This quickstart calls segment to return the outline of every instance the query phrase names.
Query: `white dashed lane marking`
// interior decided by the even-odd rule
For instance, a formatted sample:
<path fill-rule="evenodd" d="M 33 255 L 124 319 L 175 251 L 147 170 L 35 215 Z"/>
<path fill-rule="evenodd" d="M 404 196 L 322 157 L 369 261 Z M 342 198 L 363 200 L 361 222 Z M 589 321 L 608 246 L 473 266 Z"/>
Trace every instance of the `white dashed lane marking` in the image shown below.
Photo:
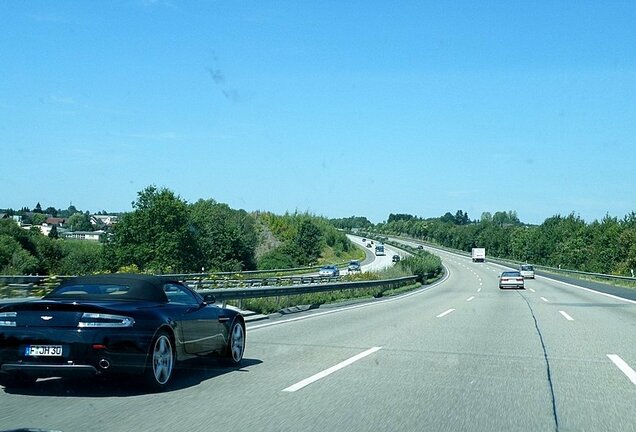
<path fill-rule="evenodd" d="M 441 318 L 453 312 L 456 310 L 452 308 L 436 316 L 437 318 Z"/>
<path fill-rule="evenodd" d="M 621 357 L 615 354 L 608 354 L 607 357 L 621 370 L 634 385 L 636 385 L 636 371 L 629 366 Z"/>
<path fill-rule="evenodd" d="M 373 347 L 342 362 L 301 381 L 297 383 L 282 390 L 282 391 L 287 392 L 295 392 L 305 387 L 310 384 L 319 380 L 367 356 L 376 352 L 383 347 Z"/>

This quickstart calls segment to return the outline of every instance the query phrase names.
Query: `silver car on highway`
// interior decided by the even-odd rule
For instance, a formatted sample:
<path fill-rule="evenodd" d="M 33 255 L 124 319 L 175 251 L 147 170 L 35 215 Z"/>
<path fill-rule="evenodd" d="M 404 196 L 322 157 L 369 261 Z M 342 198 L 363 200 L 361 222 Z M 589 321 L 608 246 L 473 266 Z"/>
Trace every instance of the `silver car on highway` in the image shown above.
<path fill-rule="evenodd" d="M 501 289 L 508 288 L 512 288 L 525 289 L 524 283 L 524 279 L 519 271 L 503 271 L 499 277 L 499 288 Z"/>
<path fill-rule="evenodd" d="M 520 266 L 520 274 L 526 279 L 530 278 L 533 279 L 535 278 L 535 275 L 533 266 L 528 264 L 524 264 Z"/>
<path fill-rule="evenodd" d="M 339 270 L 336 265 L 325 265 L 318 272 L 319 276 L 324 277 L 336 277 L 340 274 Z"/>

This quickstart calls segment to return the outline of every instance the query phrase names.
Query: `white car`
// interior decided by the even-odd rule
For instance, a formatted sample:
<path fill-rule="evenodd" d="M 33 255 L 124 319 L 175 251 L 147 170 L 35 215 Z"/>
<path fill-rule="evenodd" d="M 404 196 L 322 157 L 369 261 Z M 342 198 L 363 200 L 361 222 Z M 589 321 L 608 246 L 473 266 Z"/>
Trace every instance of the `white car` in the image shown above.
<path fill-rule="evenodd" d="M 513 288 L 524 289 L 524 279 L 518 271 L 505 271 L 500 274 L 499 280 L 499 289 L 509 288 Z"/>
<path fill-rule="evenodd" d="M 526 264 L 524 264 L 520 266 L 520 275 L 526 279 L 531 278 L 529 279 L 533 279 L 535 278 L 534 269 L 532 265 Z"/>

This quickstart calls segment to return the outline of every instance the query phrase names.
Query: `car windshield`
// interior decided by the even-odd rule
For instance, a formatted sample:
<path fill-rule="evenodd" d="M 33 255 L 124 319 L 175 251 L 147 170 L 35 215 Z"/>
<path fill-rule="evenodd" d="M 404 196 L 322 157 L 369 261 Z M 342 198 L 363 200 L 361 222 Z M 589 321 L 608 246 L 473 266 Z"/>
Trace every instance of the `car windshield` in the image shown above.
<path fill-rule="evenodd" d="M 0 11 L 0 430 L 215 431 L 235 430 L 406 431 L 636 431 L 636 0 L 455 1 L 1 0 Z M 81 348 L 74 339 L 88 328 L 46 310 L 74 311 L 84 301 L 89 315 L 137 314 L 108 336 L 103 332 L 115 322 L 87 321 L 96 340 Z M 119 275 L 137 275 L 159 289 L 143 289 Z M 150 390 L 137 384 L 156 380 Z"/>

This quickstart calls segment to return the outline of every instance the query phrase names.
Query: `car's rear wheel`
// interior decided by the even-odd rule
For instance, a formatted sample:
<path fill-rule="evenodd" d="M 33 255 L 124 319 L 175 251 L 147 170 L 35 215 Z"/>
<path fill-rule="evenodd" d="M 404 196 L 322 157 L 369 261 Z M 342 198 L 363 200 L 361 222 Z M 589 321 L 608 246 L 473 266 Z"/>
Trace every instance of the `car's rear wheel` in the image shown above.
<path fill-rule="evenodd" d="M 170 335 L 166 331 L 161 331 L 156 336 L 151 346 L 144 376 L 146 383 L 150 388 L 157 390 L 161 390 L 167 387 L 172 377 L 175 364 L 175 353 Z"/>
<path fill-rule="evenodd" d="M 245 347 L 245 330 L 242 324 L 239 320 L 233 321 L 230 331 L 228 341 L 226 348 L 225 357 L 226 361 L 231 365 L 238 365 L 243 358 Z"/>

